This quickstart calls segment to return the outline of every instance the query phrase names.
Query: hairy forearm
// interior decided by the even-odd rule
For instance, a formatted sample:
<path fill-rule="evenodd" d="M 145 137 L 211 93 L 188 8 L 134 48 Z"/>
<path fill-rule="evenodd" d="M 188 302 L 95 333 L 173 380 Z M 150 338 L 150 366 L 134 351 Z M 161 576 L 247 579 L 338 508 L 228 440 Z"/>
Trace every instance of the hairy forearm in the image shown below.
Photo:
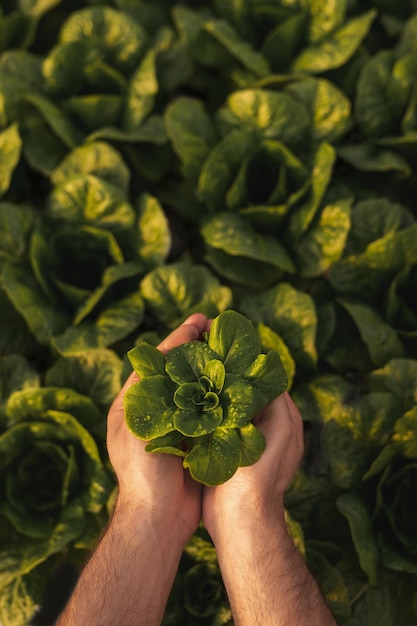
<path fill-rule="evenodd" d="M 215 543 L 221 571 L 231 605 L 235 626 L 335 626 L 335 622 L 319 590 L 315 581 L 295 547 L 289 535 L 283 518 L 268 525 L 264 520 L 253 520 L 246 524 L 239 524 L 239 520 L 222 528 L 229 528 L 229 533 L 218 536 Z"/>
<path fill-rule="evenodd" d="M 56 626 L 159 626 L 162 620 L 167 600 L 174 580 L 182 550 L 182 542 L 172 538 L 168 528 L 162 529 L 154 527 L 148 520 L 146 515 L 126 510 L 116 510 L 112 520 L 95 551 L 83 571 L 69 602 Z"/>

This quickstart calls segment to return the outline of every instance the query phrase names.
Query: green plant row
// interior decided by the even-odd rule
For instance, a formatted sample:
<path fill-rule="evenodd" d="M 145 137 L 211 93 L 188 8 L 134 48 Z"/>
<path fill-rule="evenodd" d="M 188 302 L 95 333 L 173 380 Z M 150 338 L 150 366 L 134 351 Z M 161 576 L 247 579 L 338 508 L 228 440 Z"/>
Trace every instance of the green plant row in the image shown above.
<path fill-rule="evenodd" d="M 0 1 L 0 620 L 4 626 L 23 626 L 41 603 L 47 579 L 59 564 L 70 562 L 79 567 L 95 544 L 112 508 L 115 484 L 104 446 L 107 410 L 131 368 L 125 353 L 145 341 L 153 346 L 188 315 L 199 310 L 212 318 L 231 308 L 252 320 L 264 352 L 279 352 L 293 396 L 305 419 L 306 451 L 304 462 L 287 495 L 288 526 L 341 626 L 410 626 L 417 623 L 417 181 L 417 1 L 388 0 L 206 0 L 116 0 L 112 2 L 55 0 Z M 212 544 L 202 527 L 186 547 L 164 621 L 165 626 L 233 624 Z"/>

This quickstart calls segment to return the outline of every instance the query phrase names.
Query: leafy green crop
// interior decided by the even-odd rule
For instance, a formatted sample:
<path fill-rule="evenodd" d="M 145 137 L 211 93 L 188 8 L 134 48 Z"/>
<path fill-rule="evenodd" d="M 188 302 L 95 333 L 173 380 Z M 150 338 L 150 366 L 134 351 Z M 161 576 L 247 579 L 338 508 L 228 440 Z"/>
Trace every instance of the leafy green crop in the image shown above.
<path fill-rule="evenodd" d="M 30 387 L 11 393 L 6 405 L 7 428 L 0 436 L 0 466 L 2 506 L 0 583 L 4 589 L 11 589 L 18 584 L 40 564 L 63 551 L 74 542 L 88 550 L 106 516 L 103 508 L 110 494 L 112 483 L 100 457 L 103 426 L 99 411 L 91 399 L 70 389 L 51 387 L 31 387 L 32 382 L 28 382 Z M 22 374 L 22 364 L 9 362 L 9 368 L 19 366 Z"/>
<path fill-rule="evenodd" d="M 193 478 L 207 485 L 221 484 L 230 478 L 239 466 L 252 465 L 263 452 L 265 444 L 263 435 L 251 422 L 259 411 L 286 389 L 287 379 L 278 352 L 271 350 L 261 355 L 261 341 L 251 321 L 235 311 L 227 311 L 214 318 L 206 341 L 193 341 L 172 349 L 166 357 L 148 343 L 142 343 L 128 353 L 129 359 L 140 379 L 125 395 L 125 416 L 128 426 L 137 437 L 150 442 L 146 447 L 148 452 L 170 453 L 183 457 L 184 466 L 188 468 Z"/>
<path fill-rule="evenodd" d="M 286 495 L 287 521 L 296 545 L 316 577 L 339 626 L 408 626 L 417 623 L 417 578 L 415 481 L 417 416 L 417 178 L 417 0 L 175 0 L 0 0 L 0 442 L 0 620 L 4 626 L 24 626 L 42 601 L 46 582 L 60 564 L 82 565 L 111 513 L 115 487 L 104 444 L 107 411 L 132 367 L 126 353 L 153 361 L 153 369 L 141 372 L 150 401 L 133 401 L 136 422 L 144 428 L 148 447 L 181 454 L 194 473 L 212 481 L 200 461 L 208 444 L 221 432 L 222 467 L 231 474 L 245 456 L 261 454 L 262 442 L 250 420 L 272 393 L 267 376 L 277 376 L 276 392 L 285 383 L 274 367 L 278 352 L 291 392 L 304 418 L 306 451 L 303 463 Z M 186 546 L 163 626 L 231 626 L 232 618 L 212 544 L 202 527 Z M 219 345 L 200 340 L 193 358 L 182 348 L 165 360 L 154 347 L 189 315 L 199 311 L 217 320 L 231 310 L 251 321 L 251 359 L 231 368 Z M 165 399 L 167 413 L 158 426 L 145 420 L 155 387 Z M 238 395 L 245 400 L 234 428 L 229 413 Z M 182 380 L 191 357 L 199 363 L 198 373 Z"/>

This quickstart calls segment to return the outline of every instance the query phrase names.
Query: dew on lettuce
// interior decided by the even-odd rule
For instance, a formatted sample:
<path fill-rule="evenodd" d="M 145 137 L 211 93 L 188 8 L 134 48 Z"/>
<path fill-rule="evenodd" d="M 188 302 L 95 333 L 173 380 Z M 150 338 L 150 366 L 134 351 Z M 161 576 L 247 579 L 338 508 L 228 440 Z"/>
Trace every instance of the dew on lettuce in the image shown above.
<path fill-rule="evenodd" d="M 233 476 L 239 466 L 250 465 L 257 461 L 266 446 L 262 432 L 253 425 L 252 421 L 256 414 L 287 388 L 287 377 L 278 353 L 274 349 L 262 355 L 260 338 L 251 321 L 238 312 L 227 310 L 216 317 L 205 339 L 189 342 L 174 348 L 164 357 L 155 347 L 143 342 L 129 352 L 128 357 L 140 380 L 125 393 L 125 419 L 130 430 L 141 439 L 147 441 L 146 451 L 173 454 L 183 457 L 183 463 L 195 480 L 207 485 L 221 484 Z"/>

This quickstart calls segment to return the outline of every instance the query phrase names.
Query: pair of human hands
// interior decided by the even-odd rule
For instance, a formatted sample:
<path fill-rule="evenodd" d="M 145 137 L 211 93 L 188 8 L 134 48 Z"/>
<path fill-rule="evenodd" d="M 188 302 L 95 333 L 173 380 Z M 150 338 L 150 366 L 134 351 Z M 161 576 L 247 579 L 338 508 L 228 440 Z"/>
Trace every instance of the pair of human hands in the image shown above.
<path fill-rule="evenodd" d="M 139 381 L 134 371 L 129 377 L 111 407 L 108 417 L 107 446 L 110 460 L 118 480 L 119 490 L 117 506 L 147 513 L 156 528 L 174 529 L 183 545 L 196 530 L 201 520 L 215 543 L 223 525 L 239 511 L 240 518 L 257 515 L 268 516 L 283 513 L 283 496 L 299 465 L 303 451 L 303 429 L 301 416 L 287 392 L 279 396 L 257 415 L 255 423 L 265 436 L 266 448 L 258 461 L 251 466 L 239 468 L 231 479 L 216 487 L 204 487 L 192 479 L 188 471 L 183 468 L 182 459 L 174 455 L 145 453 L 145 443 L 130 432 L 124 419 L 123 399 L 127 388 Z M 200 339 L 210 327 L 210 321 L 203 314 L 197 313 L 187 318 L 181 325 L 162 341 L 158 348 L 164 354 L 184 343 Z"/>

